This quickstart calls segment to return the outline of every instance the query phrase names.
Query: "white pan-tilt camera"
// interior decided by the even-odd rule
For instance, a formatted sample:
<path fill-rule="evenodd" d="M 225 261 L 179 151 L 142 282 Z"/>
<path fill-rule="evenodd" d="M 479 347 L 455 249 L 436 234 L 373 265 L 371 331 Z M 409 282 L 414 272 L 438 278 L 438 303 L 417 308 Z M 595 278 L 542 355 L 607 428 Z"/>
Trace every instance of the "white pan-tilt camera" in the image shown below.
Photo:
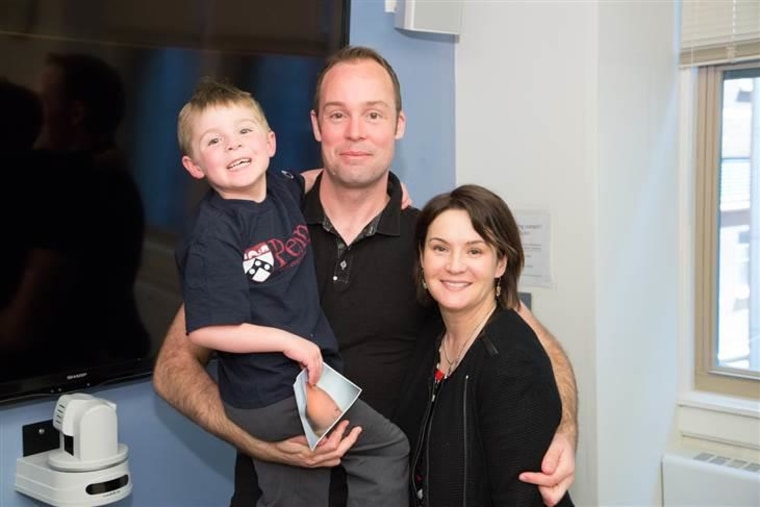
<path fill-rule="evenodd" d="M 15 489 L 19 492 L 57 507 L 72 506 L 85 507 L 105 505 L 118 501 L 130 494 L 132 487 L 128 464 L 128 447 L 118 442 L 118 427 L 115 403 L 83 393 L 63 394 L 56 404 L 53 417 L 53 426 L 59 433 L 59 448 L 24 456 L 17 459 Z"/>

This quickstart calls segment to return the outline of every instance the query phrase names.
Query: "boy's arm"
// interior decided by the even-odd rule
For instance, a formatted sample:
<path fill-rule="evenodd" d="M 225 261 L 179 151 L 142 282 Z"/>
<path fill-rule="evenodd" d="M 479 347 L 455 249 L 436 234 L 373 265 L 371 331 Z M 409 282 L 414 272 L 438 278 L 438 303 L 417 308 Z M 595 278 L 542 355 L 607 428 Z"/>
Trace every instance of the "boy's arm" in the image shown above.
<path fill-rule="evenodd" d="M 227 441 L 236 447 L 253 452 L 260 452 L 257 447 L 265 443 L 256 440 L 243 430 L 234 424 L 226 417 L 216 383 L 206 370 L 212 351 L 192 343 L 185 334 L 184 305 L 179 310 L 167 332 L 154 366 L 153 385 L 157 394 L 184 415 L 212 434 Z"/>
<path fill-rule="evenodd" d="M 558 341 L 536 318 L 523 303 L 517 310 L 523 319 L 531 326 L 548 355 L 551 361 L 562 403 L 562 418 L 554 438 L 543 460 L 541 472 L 526 472 L 520 475 L 521 480 L 538 485 L 546 506 L 554 506 L 564 495 L 574 480 L 575 462 L 575 451 L 577 447 L 578 430 L 577 425 L 577 387 L 572 365 Z"/>
<path fill-rule="evenodd" d="M 309 382 L 314 385 L 318 382 L 322 372 L 322 358 L 320 348 L 313 342 L 279 328 L 244 323 L 237 325 L 220 325 L 201 327 L 189 333 L 188 338 L 196 345 L 207 349 L 235 353 L 251 353 L 280 352 L 289 358 L 299 363 L 308 370 Z"/>
<path fill-rule="evenodd" d="M 171 324 L 157 358 L 154 369 L 153 384 L 157 394 L 181 413 L 210 433 L 226 441 L 244 453 L 264 461 L 276 462 L 292 466 L 312 468 L 338 466 L 341 458 L 356 441 L 361 430 L 357 427 L 345 436 L 348 421 L 342 421 L 314 452 L 309 449 L 304 437 L 298 437 L 275 443 L 264 442 L 253 437 L 228 419 L 224 410 L 216 383 L 205 369 L 211 355 L 211 350 L 193 344 L 185 334 L 185 320 L 184 307 L 181 307 Z"/>

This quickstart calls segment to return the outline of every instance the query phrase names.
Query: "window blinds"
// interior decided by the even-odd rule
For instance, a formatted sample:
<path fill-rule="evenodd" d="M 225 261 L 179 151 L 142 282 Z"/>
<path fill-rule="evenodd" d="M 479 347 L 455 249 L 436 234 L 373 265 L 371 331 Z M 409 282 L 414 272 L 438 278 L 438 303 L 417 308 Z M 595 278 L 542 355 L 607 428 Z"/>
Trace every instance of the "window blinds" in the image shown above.
<path fill-rule="evenodd" d="M 760 58 L 760 0 L 682 0 L 681 21 L 681 41 L 680 64 L 684 67 L 723 63 L 730 63 Z"/>

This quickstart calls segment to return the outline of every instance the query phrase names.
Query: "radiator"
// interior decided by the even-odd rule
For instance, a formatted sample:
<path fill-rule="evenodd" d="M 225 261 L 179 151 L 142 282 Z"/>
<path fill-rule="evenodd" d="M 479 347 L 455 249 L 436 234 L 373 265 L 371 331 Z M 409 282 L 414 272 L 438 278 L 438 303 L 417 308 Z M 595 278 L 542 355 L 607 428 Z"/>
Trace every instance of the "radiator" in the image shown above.
<path fill-rule="evenodd" d="M 706 452 L 686 450 L 668 453 L 662 459 L 663 489 L 663 506 L 670 507 L 760 507 L 760 463 L 742 460 Z"/>

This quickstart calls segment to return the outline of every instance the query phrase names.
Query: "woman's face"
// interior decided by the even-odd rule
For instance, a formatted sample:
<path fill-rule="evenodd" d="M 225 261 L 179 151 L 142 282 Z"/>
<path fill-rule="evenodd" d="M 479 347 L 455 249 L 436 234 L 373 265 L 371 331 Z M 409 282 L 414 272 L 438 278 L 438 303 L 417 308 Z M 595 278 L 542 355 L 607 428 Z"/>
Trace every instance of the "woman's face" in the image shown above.
<path fill-rule="evenodd" d="M 506 266 L 506 258 L 497 256 L 495 249 L 489 244 L 473 228 L 469 214 L 463 210 L 453 209 L 445 211 L 433 220 L 428 229 L 420 259 L 424 278 L 431 297 L 437 301 L 442 311 L 455 313 L 476 310 L 486 304 L 492 304 L 495 299 L 495 280 L 504 274 Z"/>

